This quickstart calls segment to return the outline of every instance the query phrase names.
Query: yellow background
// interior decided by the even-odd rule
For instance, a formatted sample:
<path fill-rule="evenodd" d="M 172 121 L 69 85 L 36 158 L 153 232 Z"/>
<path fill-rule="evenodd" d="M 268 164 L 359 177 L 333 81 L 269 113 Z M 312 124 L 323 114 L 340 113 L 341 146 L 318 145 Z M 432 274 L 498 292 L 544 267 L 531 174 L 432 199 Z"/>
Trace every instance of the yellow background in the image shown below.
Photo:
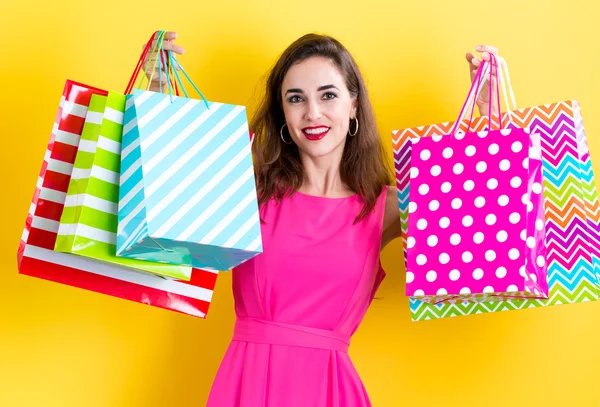
<path fill-rule="evenodd" d="M 600 170 L 600 46 L 598 22 L 600 7 L 595 0 L 415 1 L 342 1 L 338 0 L 256 1 L 52 1 L 0 1 L 0 26 L 3 30 L 0 64 L 2 133 L 1 170 L 3 177 L 0 301 L 0 406 L 144 406 L 203 406 L 213 378 L 231 334 L 234 317 L 230 273 L 220 276 L 209 317 L 206 321 L 17 274 L 15 254 L 65 78 L 109 89 L 123 90 L 145 40 L 156 29 L 176 30 L 188 51 L 180 60 L 209 99 L 253 106 L 256 84 L 282 51 L 294 38 L 311 31 L 328 33 L 340 39 L 353 53 L 366 77 L 384 141 L 389 144 L 390 130 L 455 119 L 469 86 L 464 54 L 479 43 L 495 44 L 508 60 L 520 108 L 574 98 L 580 101 L 597 174 Z M 410 321 L 401 265 L 400 242 L 394 242 L 382 254 L 388 277 L 354 340 L 350 351 L 375 406 L 600 406 L 600 302 L 416 323 Z"/>

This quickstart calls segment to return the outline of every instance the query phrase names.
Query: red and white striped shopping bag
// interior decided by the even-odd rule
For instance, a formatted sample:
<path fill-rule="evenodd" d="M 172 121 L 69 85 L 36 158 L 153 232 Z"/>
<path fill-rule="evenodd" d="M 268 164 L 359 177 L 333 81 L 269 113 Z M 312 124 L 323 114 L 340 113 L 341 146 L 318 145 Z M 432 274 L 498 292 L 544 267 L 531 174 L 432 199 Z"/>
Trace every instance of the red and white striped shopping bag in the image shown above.
<path fill-rule="evenodd" d="M 140 272 L 124 267 L 66 253 L 61 253 L 53 251 L 79 141 L 90 100 L 92 94 L 107 95 L 106 91 L 68 80 L 65 86 L 28 215 L 17 255 L 19 273 L 89 290 L 199 317 L 206 318 L 217 276 L 217 272 L 193 269 L 191 281 L 187 282 L 166 279 L 153 274 Z"/>

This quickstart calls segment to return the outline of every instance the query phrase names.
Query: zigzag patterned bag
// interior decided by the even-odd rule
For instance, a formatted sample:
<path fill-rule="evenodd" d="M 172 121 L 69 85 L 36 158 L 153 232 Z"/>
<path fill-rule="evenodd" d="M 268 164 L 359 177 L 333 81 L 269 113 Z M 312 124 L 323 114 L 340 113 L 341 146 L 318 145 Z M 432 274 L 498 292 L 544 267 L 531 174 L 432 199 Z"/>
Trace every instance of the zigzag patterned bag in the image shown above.
<path fill-rule="evenodd" d="M 514 128 L 530 128 L 532 133 L 539 133 L 542 138 L 542 156 L 543 164 L 549 296 L 548 300 L 492 300 L 475 303 L 458 302 L 434 305 L 415 299 L 410 299 L 411 319 L 417 321 L 465 315 L 574 303 L 598 300 L 600 290 L 600 210 L 593 172 L 579 105 L 575 100 L 517 110 L 507 108 L 508 114 L 503 115 L 503 127 Z M 411 150 L 411 139 L 448 134 L 454 126 L 454 121 L 401 130 L 392 132 L 397 185 L 405 254 L 406 248 Z M 462 132 L 488 130 L 488 117 L 483 116 L 474 120 L 470 130 L 468 120 L 461 120 L 459 128 Z M 504 72 L 499 78 L 506 96 L 506 84 L 510 92 L 512 103 L 516 107 L 506 64 L 502 61 Z"/>

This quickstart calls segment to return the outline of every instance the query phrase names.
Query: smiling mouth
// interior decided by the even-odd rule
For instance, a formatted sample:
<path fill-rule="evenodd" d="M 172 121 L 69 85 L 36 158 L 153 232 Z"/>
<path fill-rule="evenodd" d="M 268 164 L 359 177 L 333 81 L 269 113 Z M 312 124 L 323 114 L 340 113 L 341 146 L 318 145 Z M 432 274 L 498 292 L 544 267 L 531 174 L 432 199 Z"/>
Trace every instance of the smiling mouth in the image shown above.
<path fill-rule="evenodd" d="M 309 127 L 302 129 L 302 132 L 308 140 L 315 141 L 317 141 L 323 139 L 328 133 L 330 129 L 331 128 L 323 126 L 320 126 L 316 127 Z"/>

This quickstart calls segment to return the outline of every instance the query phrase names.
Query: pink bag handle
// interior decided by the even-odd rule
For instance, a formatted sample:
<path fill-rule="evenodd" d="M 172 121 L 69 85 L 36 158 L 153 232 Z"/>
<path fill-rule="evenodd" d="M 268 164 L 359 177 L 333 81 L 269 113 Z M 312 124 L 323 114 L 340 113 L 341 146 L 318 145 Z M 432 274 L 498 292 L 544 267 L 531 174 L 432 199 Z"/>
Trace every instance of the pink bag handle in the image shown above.
<path fill-rule="evenodd" d="M 500 87 L 499 81 L 500 75 L 498 71 L 499 67 L 498 61 L 495 55 L 490 53 L 490 75 L 488 80 L 489 84 L 489 96 L 490 100 L 488 104 L 489 105 L 488 118 L 488 129 L 492 131 L 493 120 L 494 118 L 492 113 L 493 109 L 493 84 L 493 78 L 495 73 L 496 79 L 496 89 L 497 103 L 499 115 L 499 129 L 503 128 L 502 127 L 502 118 L 500 102 Z M 471 128 L 475 106 L 474 102 L 471 109 L 471 112 L 468 129 Z M 475 98 L 478 96 L 477 94 L 473 97 Z"/>
<path fill-rule="evenodd" d="M 492 79 L 495 73 L 496 75 L 496 96 L 499 115 L 499 127 L 502 128 L 502 117 L 500 103 L 500 90 L 498 66 L 498 60 L 494 54 L 490 53 L 490 62 L 487 61 L 480 65 L 475 77 L 472 82 L 467 98 L 463 106 L 459 116 L 452 129 L 450 135 L 454 138 L 458 130 L 464 116 L 466 110 L 470 105 L 470 118 L 467 132 L 471 128 L 475 106 L 475 101 L 482 85 L 482 81 L 487 74 L 488 68 L 489 66 L 489 78 L 488 76 L 490 100 L 488 113 L 489 127 L 491 131 L 493 121 L 492 110 L 494 102 L 493 83 Z M 474 101 L 471 106 L 470 101 Z"/>
<path fill-rule="evenodd" d="M 505 112 L 505 118 L 501 121 L 508 123 L 512 122 L 512 117 L 513 111 L 519 110 L 515 99 L 515 95 L 512 86 L 509 72 L 508 65 L 505 59 L 498 55 L 494 55 L 498 62 L 497 79 L 502 89 L 502 96 L 499 98 L 504 99 L 506 109 Z M 478 97 L 479 93 L 484 86 L 480 85 L 482 87 L 477 89 L 474 97 L 470 100 L 468 106 L 470 107 L 474 100 Z M 483 72 L 484 78 L 490 65 L 490 64 L 486 64 Z M 462 122 L 464 118 L 460 116 L 459 121 Z"/>
<path fill-rule="evenodd" d="M 464 115 L 467 106 L 473 97 L 474 91 L 477 95 L 480 84 L 481 78 L 483 74 L 484 68 L 488 66 L 484 63 L 480 65 L 480 66 L 473 80 L 466 100 L 462 108 L 458 118 L 452 128 L 450 135 L 454 137 L 457 130 Z"/>
<path fill-rule="evenodd" d="M 502 128 L 502 113 L 501 109 L 500 86 L 500 63 L 494 54 L 490 53 L 491 58 L 494 62 L 493 67 L 494 65 L 495 76 L 496 80 L 496 99 L 498 111 L 499 126 L 499 130 L 503 129 Z M 492 101 L 493 93 L 490 93 L 490 102 L 489 107 L 490 105 L 489 114 L 488 118 L 492 119 Z M 494 75 L 490 75 L 490 92 L 492 91 L 492 80 Z M 491 131 L 492 123 L 490 120 L 489 125 L 489 129 Z"/>

